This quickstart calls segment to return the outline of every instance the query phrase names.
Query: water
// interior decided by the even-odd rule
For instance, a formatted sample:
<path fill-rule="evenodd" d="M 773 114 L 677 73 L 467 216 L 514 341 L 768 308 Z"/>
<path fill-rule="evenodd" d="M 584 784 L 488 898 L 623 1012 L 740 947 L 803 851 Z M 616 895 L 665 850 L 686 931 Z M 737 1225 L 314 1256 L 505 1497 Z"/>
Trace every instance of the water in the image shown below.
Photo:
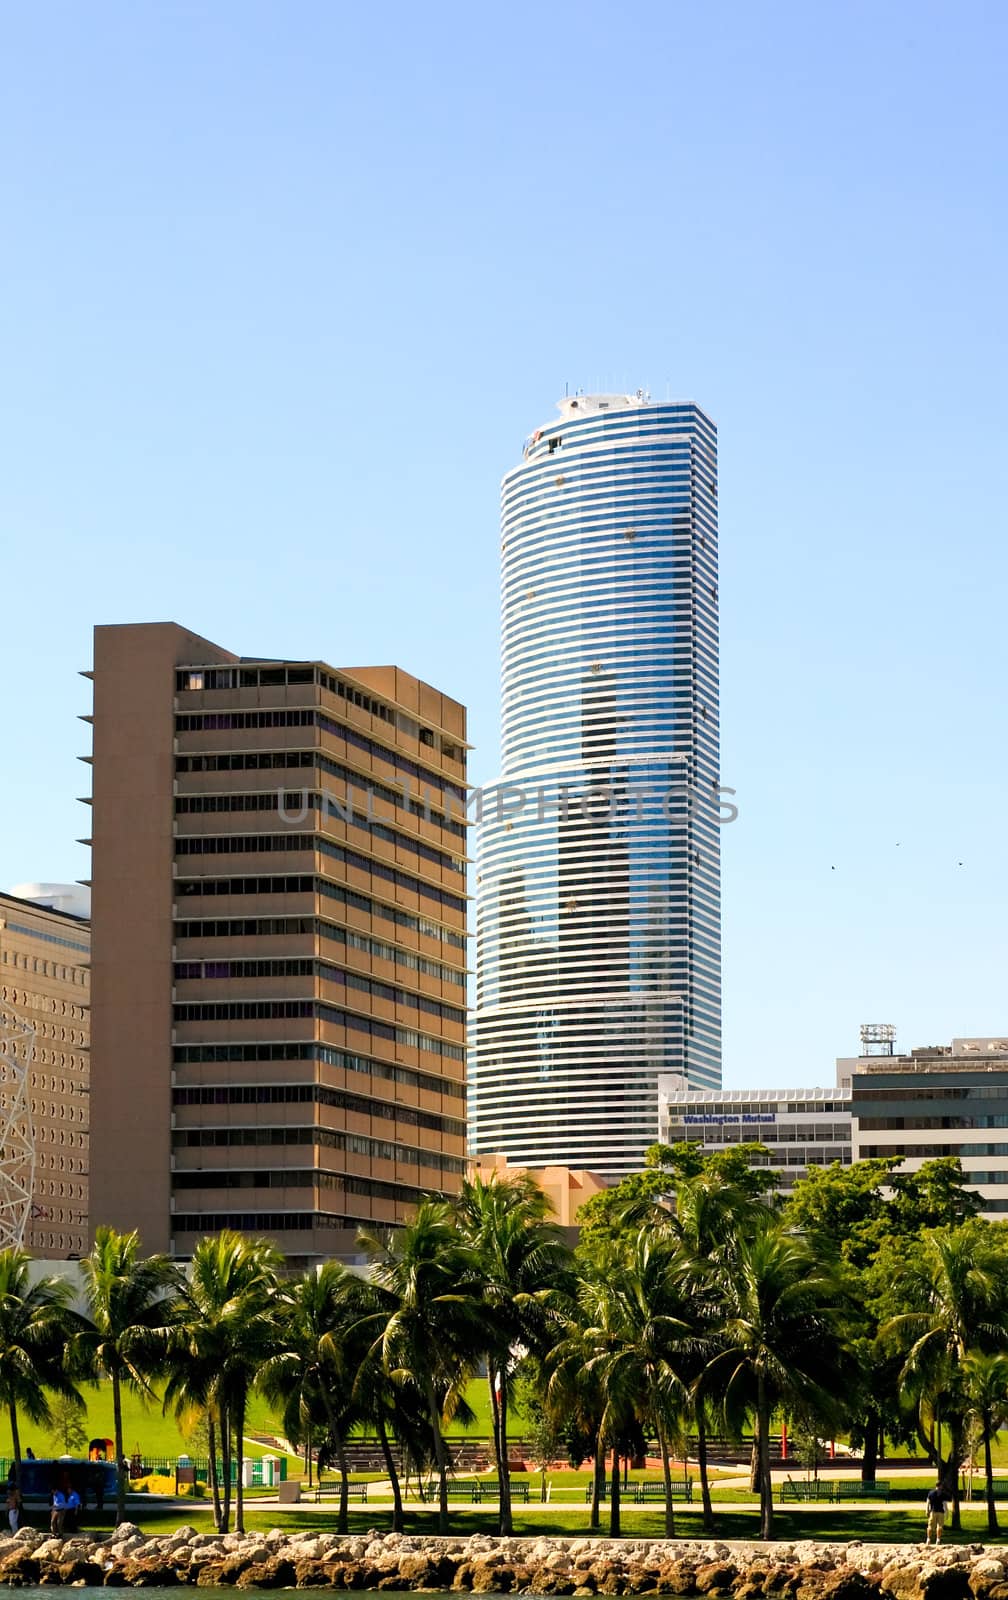
<path fill-rule="evenodd" d="M 169 1587 L 144 1587 L 136 1592 L 125 1586 L 109 1589 L 104 1587 L 84 1586 L 72 1589 L 72 1595 L 87 1600 L 110 1600 L 110 1594 L 119 1594 L 125 1597 L 134 1592 L 144 1595 L 144 1600 L 178 1600 L 189 1591 L 189 1585 L 180 1585 Z M 52 1600 L 58 1585 L 47 1585 L 43 1587 L 25 1586 L 8 1592 L 22 1600 Z M 317 1591 L 307 1589 L 296 1592 L 306 1600 L 333 1600 L 333 1589 L 327 1588 Z M 416 1600 L 416 1591 L 381 1591 L 385 1600 Z M 219 1593 L 241 1593 L 245 1596 L 258 1591 L 242 1591 L 224 1586 L 215 1586 L 212 1591 L 199 1590 L 201 1597 Z M 458 1600 L 458 1595 L 424 1590 L 422 1600 Z"/>

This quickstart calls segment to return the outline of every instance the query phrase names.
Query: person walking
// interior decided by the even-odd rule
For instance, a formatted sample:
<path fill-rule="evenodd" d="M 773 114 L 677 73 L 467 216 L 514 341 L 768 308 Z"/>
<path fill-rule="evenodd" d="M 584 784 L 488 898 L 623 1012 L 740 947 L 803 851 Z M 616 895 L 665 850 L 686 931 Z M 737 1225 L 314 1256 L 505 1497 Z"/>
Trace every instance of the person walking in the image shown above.
<path fill-rule="evenodd" d="M 14 1535 L 18 1530 L 22 1504 L 22 1499 L 19 1487 L 16 1482 L 10 1482 L 7 1487 L 6 1506 L 10 1532 Z"/>
<path fill-rule="evenodd" d="M 927 1518 L 925 1544 L 930 1544 L 934 1535 L 933 1541 L 935 1545 L 940 1544 L 945 1520 L 947 1495 L 940 1480 L 928 1493 L 926 1500 Z"/>

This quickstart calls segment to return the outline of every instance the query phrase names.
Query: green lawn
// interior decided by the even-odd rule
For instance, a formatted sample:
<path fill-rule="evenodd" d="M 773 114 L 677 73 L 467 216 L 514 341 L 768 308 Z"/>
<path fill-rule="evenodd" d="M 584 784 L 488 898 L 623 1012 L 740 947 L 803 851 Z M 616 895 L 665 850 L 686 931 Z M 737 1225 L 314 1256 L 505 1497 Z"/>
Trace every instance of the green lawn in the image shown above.
<path fill-rule="evenodd" d="M 843 1542 L 855 1539 L 867 1542 L 919 1544 L 923 1535 L 923 1516 L 902 1511 L 826 1509 L 818 1513 L 783 1510 L 774 1513 L 775 1537 L 782 1540 L 814 1539 Z M 128 1506 L 128 1516 L 150 1535 L 188 1524 L 200 1531 L 212 1531 L 212 1516 L 206 1505 L 146 1505 L 134 1498 Z M 556 1534 L 561 1536 L 588 1535 L 588 1508 L 550 1509 L 540 1514 L 518 1505 L 513 1509 L 516 1535 Z M 336 1510 L 257 1510 L 251 1502 L 245 1519 L 248 1531 L 264 1532 L 277 1526 L 291 1531 L 335 1529 Z M 664 1519 L 661 1508 L 624 1508 L 622 1516 L 623 1535 L 629 1538 L 661 1538 L 664 1534 Z M 758 1512 L 716 1514 L 716 1532 L 719 1537 L 749 1540 L 758 1536 Z M 493 1510 L 485 1507 L 462 1513 L 452 1507 L 451 1526 L 456 1533 L 495 1532 L 496 1518 Z M 963 1530 L 958 1536 L 946 1529 L 946 1543 L 991 1542 L 986 1534 L 986 1518 L 981 1510 L 971 1509 L 963 1513 Z M 390 1528 L 390 1508 L 368 1507 L 350 1512 L 350 1533 Z M 676 1537 L 704 1538 L 699 1511 L 676 1511 Z M 406 1532 L 435 1534 L 438 1528 L 435 1512 L 406 1512 Z M 111 1526 L 110 1516 L 99 1519 L 91 1513 L 86 1521 L 89 1531 Z M 603 1515 L 601 1533 L 607 1534 L 609 1516 Z M 41 1525 L 40 1513 L 26 1520 Z"/>

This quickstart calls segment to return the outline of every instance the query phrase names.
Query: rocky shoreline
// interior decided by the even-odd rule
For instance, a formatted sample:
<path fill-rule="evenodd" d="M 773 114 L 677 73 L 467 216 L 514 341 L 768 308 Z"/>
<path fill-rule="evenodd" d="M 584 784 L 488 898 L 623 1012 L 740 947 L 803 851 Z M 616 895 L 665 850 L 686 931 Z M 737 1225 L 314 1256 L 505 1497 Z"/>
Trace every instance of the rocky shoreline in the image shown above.
<path fill-rule="evenodd" d="M 355 1537 L 319 1532 L 215 1535 L 181 1527 L 171 1534 L 148 1538 L 127 1522 L 108 1535 L 55 1538 L 28 1528 L 0 1540 L 0 1582 L 15 1587 L 31 1585 L 163 1587 L 187 1585 L 200 1587 L 419 1590 L 576 1597 L 639 1595 L 709 1596 L 713 1600 L 979 1600 L 1008 1600 L 1008 1551 L 974 1544 L 934 1548 L 805 1540 L 770 1544 L 589 1538 L 434 1537 L 371 1533 Z"/>

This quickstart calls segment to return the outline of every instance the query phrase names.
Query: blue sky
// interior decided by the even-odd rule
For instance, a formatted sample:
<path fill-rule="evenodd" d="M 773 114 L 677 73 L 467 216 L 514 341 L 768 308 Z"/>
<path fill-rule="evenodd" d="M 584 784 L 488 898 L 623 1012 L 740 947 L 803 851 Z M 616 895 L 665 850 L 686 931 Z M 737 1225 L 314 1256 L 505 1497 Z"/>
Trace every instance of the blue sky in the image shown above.
<path fill-rule="evenodd" d="M 474 781 L 491 778 L 497 761 L 498 481 L 565 387 L 630 387 L 700 401 L 720 426 L 723 780 L 738 790 L 739 820 L 724 832 L 725 1078 L 729 1084 L 830 1083 L 834 1056 L 854 1051 L 860 1021 L 895 1021 L 902 1047 L 1007 1028 L 1005 784 L 1006 198 L 1003 80 L 1008 13 L 998 4 L 558 4 L 532 5 L 152 4 L 8 7 L 0 63 L 0 438 L 0 532 L 5 665 L 0 882 L 88 875 L 82 765 L 92 624 L 172 618 L 243 653 L 324 657 L 337 664 L 396 661 L 469 704 Z"/>

